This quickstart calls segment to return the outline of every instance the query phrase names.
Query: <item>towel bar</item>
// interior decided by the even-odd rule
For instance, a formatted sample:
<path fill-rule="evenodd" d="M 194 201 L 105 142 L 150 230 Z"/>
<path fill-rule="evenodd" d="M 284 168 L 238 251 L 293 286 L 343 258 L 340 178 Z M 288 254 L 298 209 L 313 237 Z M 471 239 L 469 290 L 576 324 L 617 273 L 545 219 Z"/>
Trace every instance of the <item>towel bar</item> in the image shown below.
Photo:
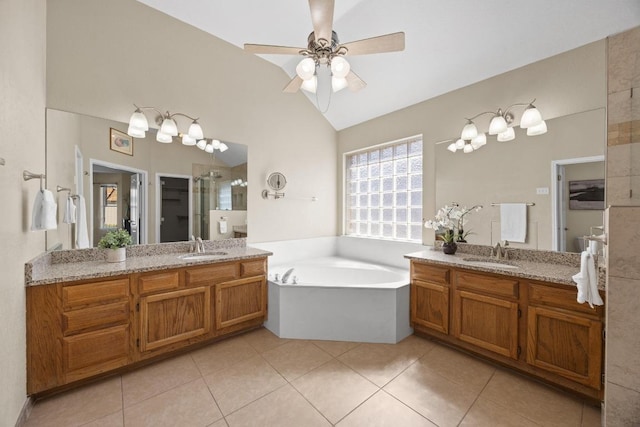
<path fill-rule="evenodd" d="M 524 204 L 526 204 L 526 206 L 535 206 L 535 203 L 533 202 L 528 202 Z M 499 206 L 503 204 L 504 203 L 491 203 L 491 206 Z"/>
<path fill-rule="evenodd" d="M 607 238 L 606 234 L 602 234 L 602 235 L 595 236 L 593 235 L 589 236 L 585 236 L 583 237 L 585 240 L 594 241 L 600 242 L 606 245 L 607 243 Z"/>
<path fill-rule="evenodd" d="M 24 170 L 23 173 L 23 180 L 26 181 L 33 179 L 39 179 L 40 181 L 40 191 L 44 190 L 43 189 L 43 181 L 46 177 L 46 175 L 44 174 L 37 174 Z"/>

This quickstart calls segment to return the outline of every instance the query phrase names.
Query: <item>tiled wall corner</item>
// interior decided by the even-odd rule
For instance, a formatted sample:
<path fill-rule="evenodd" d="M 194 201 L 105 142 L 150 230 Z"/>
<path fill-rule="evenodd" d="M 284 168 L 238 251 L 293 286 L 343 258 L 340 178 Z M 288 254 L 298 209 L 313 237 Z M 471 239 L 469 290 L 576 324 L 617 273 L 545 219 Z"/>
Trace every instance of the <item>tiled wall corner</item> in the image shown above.
<path fill-rule="evenodd" d="M 640 26 L 623 33 L 613 36 L 608 39 L 607 59 L 608 67 L 608 93 L 616 92 L 636 86 L 640 86 L 640 75 L 637 74 L 640 69 L 640 42 Z"/>
<path fill-rule="evenodd" d="M 603 425 L 613 427 L 630 427 L 637 426 L 640 419 L 640 393 L 631 390 L 613 383 L 607 382 L 605 389 L 605 413 Z"/>
<path fill-rule="evenodd" d="M 610 277 L 626 278 L 631 279 L 640 280 L 640 262 L 638 262 L 640 251 L 640 207 L 622 206 L 614 206 L 609 209 L 609 221 L 607 229 L 608 235 L 608 266 L 607 270 Z M 638 295 L 640 302 L 640 288 Z"/>
<path fill-rule="evenodd" d="M 640 280 L 636 280 L 608 276 L 608 283 L 607 302 L 608 306 L 606 324 L 607 331 L 606 346 L 606 375 L 607 381 L 632 389 L 640 393 L 640 343 L 640 334 L 636 333 L 629 335 L 629 331 L 640 331 L 640 317 L 637 312 L 640 299 Z"/>

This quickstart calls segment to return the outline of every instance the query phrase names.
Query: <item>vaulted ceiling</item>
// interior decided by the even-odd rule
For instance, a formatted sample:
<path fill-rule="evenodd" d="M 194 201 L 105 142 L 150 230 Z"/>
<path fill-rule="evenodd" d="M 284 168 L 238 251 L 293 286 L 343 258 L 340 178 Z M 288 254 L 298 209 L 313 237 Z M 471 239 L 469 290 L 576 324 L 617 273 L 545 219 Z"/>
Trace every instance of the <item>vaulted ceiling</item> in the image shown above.
<path fill-rule="evenodd" d="M 345 90 L 332 95 L 325 116 L 337 131 L 522 66 L 572 49 L 640 25 L 640 0 L 634 0 L 489 0 L 335 0 L 334 28 L 342 43 L 404 30 L 406 37 L 406 50 L 399 52 L 347 57 L 353 69 L 368 85 L 356 94 Z M 245 42 L 306 48 L 307 37 L 312 30 L 308 2 L 303 0 L 137 0 L 241 48 Z M 265 59 L 280 67 L 292 78 L 295 74 L 295 67 L 302 57 L 282 55 L 261 55 Z M 318 104 L 316 96 L 304 92 L 314 104 Z M 321 96 L 319 109 L 324 110 L 326 99 Z M 284 92 L 281 96 L 301 96 Z"/>

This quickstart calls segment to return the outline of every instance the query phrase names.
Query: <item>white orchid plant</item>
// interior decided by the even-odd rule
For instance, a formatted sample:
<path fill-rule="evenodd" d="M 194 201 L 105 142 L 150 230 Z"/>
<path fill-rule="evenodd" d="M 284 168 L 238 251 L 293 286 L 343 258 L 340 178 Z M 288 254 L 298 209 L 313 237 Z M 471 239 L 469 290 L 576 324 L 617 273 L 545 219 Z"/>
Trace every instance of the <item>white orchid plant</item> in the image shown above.
<path fill-rule="evenodd" d="M 435 230 L 437 236 L 446 243 L 450 243 L 455 241 L 462 242 L 466 242 L 465 238 L 471 231 L 464 232 L 464 227 L 467 222 L 466 215 L 473 211 L 478 211 L 482 209 L 482 205 L 476 205 L 470 208 L 462 206 L 454 202 L 450 205 L 446 205 L 439 209 L 434 219 L 426 221 L 424 226 Z"/>

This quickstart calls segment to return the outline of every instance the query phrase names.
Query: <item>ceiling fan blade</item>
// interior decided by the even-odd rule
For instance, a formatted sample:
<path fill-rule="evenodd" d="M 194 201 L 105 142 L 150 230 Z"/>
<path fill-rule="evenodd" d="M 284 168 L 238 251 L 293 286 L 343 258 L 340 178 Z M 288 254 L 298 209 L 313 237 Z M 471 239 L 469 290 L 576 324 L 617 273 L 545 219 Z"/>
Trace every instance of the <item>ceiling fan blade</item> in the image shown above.
<path fill-rule="evenodd" d="M 295 55 L 299 55 L 301 50 L 304 50 L 304 48 L 293 47 L 279 46 L 270 45 L 254 44 L 244 44 L 244 50 L 249 53 L 258 54 L 280 54 Z"/>
<path fill-rule="evenodd" d="M 348 50 L 347 55 L 359 55 L 379 53 L 401 51 L 405 49 L 405 36 L 404 32 L 398 32 L 380 36 L 364 39 L 343 44 Z"/>
<path fill-rule="evenodd" d="M 321 38 L 327 40 L 331 45 L 332 35 L 332 29 L 334 9 L 334 0 L 309 0 L 311 16 L 316 42 Z"/>
<path fill-rule="evenodd" d="M 365 82 L 358 76 L 352 71 L 350 71 L 346 76 L 347 83 L 348 87 L 351 92 L 356 92 L 366 87 L 366 82 Z"/>
<path fill-rule="evenodd" d="M 297 92 L 300 88 L 302 84 L 303 80 L 298 76 L 296 75 L 287 85 L 283 90 L 283 92 L 288 93 L 293 93 Z"/>

